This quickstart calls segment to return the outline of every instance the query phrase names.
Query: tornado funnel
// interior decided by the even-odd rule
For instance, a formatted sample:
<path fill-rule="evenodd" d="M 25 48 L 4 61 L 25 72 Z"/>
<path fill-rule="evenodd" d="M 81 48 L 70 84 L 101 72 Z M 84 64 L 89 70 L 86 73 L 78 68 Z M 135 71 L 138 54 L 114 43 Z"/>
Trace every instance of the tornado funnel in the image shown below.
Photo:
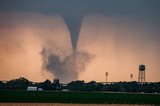
<path fill-rule="evenodd" d="M 77 43 L 78 39 L 81 26 L 82 19 L 83 18 L 79 16 L 77 17 L 69 16 L 65 16 L 63 17 L 66 24 L 70 33 L 71 40 L 73 51 L 75 51 L 76 53 L 77 49 Z"/>

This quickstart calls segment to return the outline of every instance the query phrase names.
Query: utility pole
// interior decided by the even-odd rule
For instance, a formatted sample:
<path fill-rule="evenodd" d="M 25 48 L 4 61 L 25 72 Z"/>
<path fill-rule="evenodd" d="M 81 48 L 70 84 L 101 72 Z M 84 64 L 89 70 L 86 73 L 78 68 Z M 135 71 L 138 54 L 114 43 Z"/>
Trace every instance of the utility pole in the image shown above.
<path fill-rule="evenodd" d="M 131 81 L 132 83 L 133 75 L 133 74 L 130 74 Z"/>
<path fill-rule="evenodd" d="M 108 72 L 105 73 L 106 79 L 106 92 L 107 90 L 107 85 L 108 79 L 107 81 L 108 76 Z"/>
<path fill-rule="evenodd" d="M 132 93 L 132 84 L 133 74 L 130 74 L 131 82 L 131 87 L 130 85 L 131 91 Z"/>
<path fill-rule="evenodd" d="M 105 73 L 106 79 L 106 85 L 107 83 L 108 79 L 107 81 L 108 73 L 108 72 Z"/>

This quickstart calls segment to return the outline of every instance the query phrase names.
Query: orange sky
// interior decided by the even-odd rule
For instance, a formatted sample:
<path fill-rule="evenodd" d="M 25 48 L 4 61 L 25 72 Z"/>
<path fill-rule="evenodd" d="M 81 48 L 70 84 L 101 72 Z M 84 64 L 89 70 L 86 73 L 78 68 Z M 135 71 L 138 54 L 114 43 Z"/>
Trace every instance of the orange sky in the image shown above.
<path fill-rule="evenodd" d="M 87 82 L 92 80 L 99 81 L 105 81 L 105 72 L 109 72 L 108 81 L 129 81 L 131 72 L 134 75 L 133 80 L 137 81 L 138 71 L 138 65 L 142 63 L 142 59 L 146 67 L 146 75 L 147 81 L 160 81 L 160 76 L 159 78 L 160 70 L 159 72 L 160 60 L 159 37 L 157 37 L 160 31 L 156 29 L 158 28 L 150 23 L 142 22 L 135 22 L 135 20 L 129 19 L 125 17 L 109 17 L 101 15 L 87 15 L 83 20 L 79 38 L 78 43 L 78 51 L 86 51 L 94 56 L 89 65 L 87 65 L 86 70 L 79 73 L 78 79 L 87 81 Z M 60 16 L 56 16 L 52 15 L 48 16 L 36 13 L 5 13 L 1 12 L 0 15 L 0 55 L 0 80 L 9 80 L 15 78 L 24 77 L 32 81 L 43 81 L 46 79 L 52 79 L 55 77 L 53 75 L 43 69 L 42 68 L 42 58 L 40 54 L 43 45 L 48 44 L 58 53 L 62 53 L 62 55 L 68 55 L 71 51 L 71 45 L 69 33 L 68 29 L 63 20 Z"/>

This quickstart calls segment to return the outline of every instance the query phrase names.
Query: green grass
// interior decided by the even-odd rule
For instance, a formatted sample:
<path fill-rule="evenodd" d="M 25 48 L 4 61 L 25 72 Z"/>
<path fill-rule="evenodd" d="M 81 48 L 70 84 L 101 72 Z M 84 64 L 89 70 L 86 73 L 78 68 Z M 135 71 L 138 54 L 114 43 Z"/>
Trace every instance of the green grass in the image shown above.
<path fill-rule="evenodd" d="M 108 93 L 90 92 L 62 92 L 44 91 L 11 91 L 3 90 L 5 91 L 0 91 L 0 102 L 12 102 L 21 103 L 19 102 L 28 103 L 36 103 L 34 102 L 43 103 L 85 103 L 102 104 L 140 104 L 160 104 L 160 95 L 152 94 L 140 94 L 122 93 Z"/>

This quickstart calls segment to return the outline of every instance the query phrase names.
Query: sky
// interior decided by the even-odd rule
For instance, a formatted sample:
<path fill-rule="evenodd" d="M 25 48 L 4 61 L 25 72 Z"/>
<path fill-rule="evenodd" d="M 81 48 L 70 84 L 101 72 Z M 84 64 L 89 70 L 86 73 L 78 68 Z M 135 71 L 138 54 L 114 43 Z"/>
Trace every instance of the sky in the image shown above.
<path fill-rule="evenodd" d="M 160 13 L 159 15 L 160 7 L 160 0 L 44 0 L 23 0 L 25 1 L 17 0 L 8 1 L 6 0 L 0 0 L 0 80 L 8 80 L 16 78 L 23 77 L 35 82 L 43 81 L 47 79 L 53 80 L 54 78 L 58 78 L 63 82 L 68 82 L 72 80 L 79 80 L 103 82 L 105 81 L 105 72 L 108 72 L 108 81 L 130 81 L 130 74 L 133 74 L 133 80 L 138 81 L 138 65 L 142 63 L 146 65 L 146 81 L 151 82 L 160 81 L 160 47 L 159 49 L 160 41 Z"/>

